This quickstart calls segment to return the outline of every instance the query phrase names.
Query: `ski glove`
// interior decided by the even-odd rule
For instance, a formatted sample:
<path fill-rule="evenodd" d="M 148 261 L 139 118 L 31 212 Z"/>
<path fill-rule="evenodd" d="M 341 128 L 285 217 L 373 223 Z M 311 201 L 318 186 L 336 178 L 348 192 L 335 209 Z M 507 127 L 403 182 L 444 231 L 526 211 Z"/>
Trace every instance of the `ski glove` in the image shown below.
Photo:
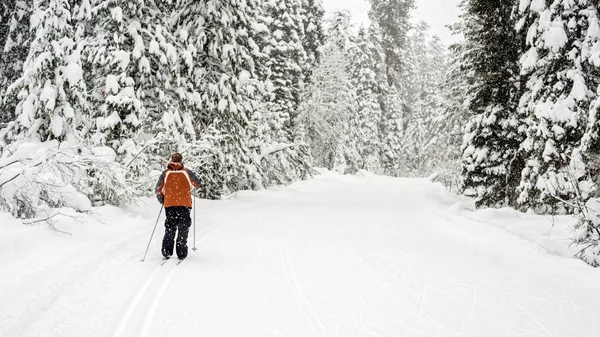
<path fill-rule="evenodd" d="M 161 205 L 164 204 L 164 198 L 159 196 L 157 198 L 159 202 Z"/>

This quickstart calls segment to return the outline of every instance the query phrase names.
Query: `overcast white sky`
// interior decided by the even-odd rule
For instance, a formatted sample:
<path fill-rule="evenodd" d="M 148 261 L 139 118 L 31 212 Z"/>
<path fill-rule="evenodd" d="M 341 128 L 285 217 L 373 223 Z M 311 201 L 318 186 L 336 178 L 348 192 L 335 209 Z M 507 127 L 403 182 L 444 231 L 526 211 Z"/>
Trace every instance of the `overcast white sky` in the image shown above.
<path fill-rule="evenodd" d="M 445 26 L 453 23 L 457 21 L 459 13 L 458 5 L 461 0 L 416 0 L 418 8 L 413 14 L 413 21 L 426 21 L 431 27 L 432 33 L 439 35 L 443 42 L 448 45 L 458 39 L 452 36 L 450 32 Z M 368 22 L 368 18 L 367 13 L 370 7 L 370 5 L 367 0 L 322 0 L 325 8 L 327 12 L 332 12 L 340 8 L 349 10 L 357 22 Z"/>

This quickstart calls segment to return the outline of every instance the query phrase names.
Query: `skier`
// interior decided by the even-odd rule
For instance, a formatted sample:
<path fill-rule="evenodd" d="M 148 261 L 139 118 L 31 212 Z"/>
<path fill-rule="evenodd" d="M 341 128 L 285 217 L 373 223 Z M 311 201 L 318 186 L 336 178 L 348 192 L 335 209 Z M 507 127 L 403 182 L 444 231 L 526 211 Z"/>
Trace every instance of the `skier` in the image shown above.
<path fill-rule="evenodd" d="M 186 258 L 188 253 L 187 241 L 189 230 L 191 223 L 190 211 L 192 207 L 192 200 L 191 189 L 197 189 L 200 185 L 200 180 L 196 174 L 183 166 L 183 156 L 179 153 L 174 153 L 171 157 L 171 161 L 168 163 L 167 168 L 161 175 L 156 186 L 156 194 L 159 201 L 164 207 L 166 213 L 165 230 L 162 247 L 162 254 L 165 259 L 169 259 L 173 253 L 174 243 L 176 232 L 178 232 L 176 243 L 176 252 L 179 259 L 182 260 Z"/>

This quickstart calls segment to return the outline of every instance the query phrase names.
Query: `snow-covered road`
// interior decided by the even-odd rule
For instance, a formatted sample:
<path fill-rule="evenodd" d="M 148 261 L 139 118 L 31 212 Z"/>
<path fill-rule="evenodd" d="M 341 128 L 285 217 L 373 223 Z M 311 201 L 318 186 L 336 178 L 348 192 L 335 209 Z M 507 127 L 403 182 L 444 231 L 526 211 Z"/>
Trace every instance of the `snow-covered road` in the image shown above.
<path fill-rule="evenodd" d="M 239 193 L 225 201 L 201 201 L 197 210 L 197 249 L 178 267 L 173 260 L 160 267 L 159 243 L 163 230 L 160 224 L 146 262 L 139 262 L 159 209 L 154 202 L 146 209 L 124 211 L 108 207 L 100 208 L 95 218 L 103 222 L 80 223 L 67 217 L 60 228 L 73 232 L 73 238 L 38 227 L 19 226 L 5 214 L 0 215 L 0 337 L 25 336 L 303 336 L 465 336 L 482 337 L 505 336 L 533 336 L 600 337 L 600 272 L 578 261 L 554 255 L 530 241 L 489 224 L 459 215 L 448 207 L 457 200 L 440 186 L 424 180 L 342 176 L 326 173 L 316 179 L 269 191 Z"/>

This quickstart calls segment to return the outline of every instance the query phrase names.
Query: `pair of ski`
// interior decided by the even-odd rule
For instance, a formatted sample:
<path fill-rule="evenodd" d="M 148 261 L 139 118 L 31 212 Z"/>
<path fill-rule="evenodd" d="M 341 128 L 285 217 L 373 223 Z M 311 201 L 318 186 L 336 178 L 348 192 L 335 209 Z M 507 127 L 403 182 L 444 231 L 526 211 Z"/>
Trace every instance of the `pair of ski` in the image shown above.
<path fill-rule="evenodd" d="M 172 260 L 170 259 L 164 259 L 162 263 L 160 265 L 162 266 L 166 264 L 169 260 Z M 178 266 L 186 259 L 182 259 L 178 261 L 176 265 Z"/>

